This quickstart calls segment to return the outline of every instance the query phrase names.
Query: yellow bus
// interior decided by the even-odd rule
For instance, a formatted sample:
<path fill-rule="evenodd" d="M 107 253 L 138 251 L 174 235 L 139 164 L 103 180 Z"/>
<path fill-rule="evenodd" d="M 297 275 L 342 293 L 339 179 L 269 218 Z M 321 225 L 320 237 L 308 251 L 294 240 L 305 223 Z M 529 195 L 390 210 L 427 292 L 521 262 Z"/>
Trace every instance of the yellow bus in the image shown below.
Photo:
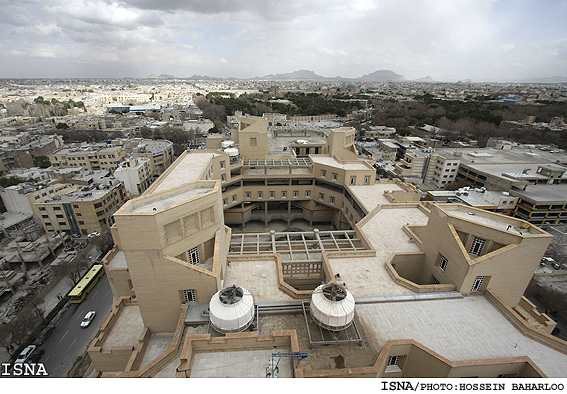
<path fill-rule="evenodd" d="M 102 275 L 104 275 L 104 270 L 103 265 L 99 264 L 94 264 L 88 271 L 81 279 L 73 289 L 68 293 L 68 297 L 71 303 L 81 303 L 96 284 Z"/>

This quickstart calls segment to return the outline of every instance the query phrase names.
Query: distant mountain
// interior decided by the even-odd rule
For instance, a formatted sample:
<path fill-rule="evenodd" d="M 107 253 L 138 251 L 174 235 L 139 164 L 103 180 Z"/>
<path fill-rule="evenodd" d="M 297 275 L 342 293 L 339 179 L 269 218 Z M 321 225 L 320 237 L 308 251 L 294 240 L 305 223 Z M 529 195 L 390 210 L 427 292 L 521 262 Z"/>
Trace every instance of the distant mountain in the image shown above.
<path fill-rule="evenodd" d="M 379 70 L 370 74 L 364 75 L 356 79 L 357 81 L 364 82 L 376 82 L 397 81 L 406 81 L 405 77 L 394 72 L 390 70 Z"/>
<path fill-rule="evenodd" d="M 432 83 L 436 82 L 431 76 L 428 76 L 424 77 L 414 80 L 416 82 L 421 82 Z"/>
<path fill-rule="evenodd" d="M 190 77 L 185 78 L 191 80 L 210 80 L 219 79 L 219 78 L 207 76 L 208 75 L 201 76 L 203 75 L 194 75 Z"/>
<path fill-rule="evenodd" d="M 251 79 L 286 80 L 301 80 L 324 79 L 330 79 L 316 74 L 310 70 L 298 70 L 290 73 L 278 74 L 271 74 L 260 77 L 256 77 Z"/>
<path fill-rule="evenodd" d="M 147 78 L 152 79 L 174 79 L 177 78 L 173 75 L 167 74 L 162 74 L 158 75 L 154 74 L 152 74 L 147 77 Z"/>

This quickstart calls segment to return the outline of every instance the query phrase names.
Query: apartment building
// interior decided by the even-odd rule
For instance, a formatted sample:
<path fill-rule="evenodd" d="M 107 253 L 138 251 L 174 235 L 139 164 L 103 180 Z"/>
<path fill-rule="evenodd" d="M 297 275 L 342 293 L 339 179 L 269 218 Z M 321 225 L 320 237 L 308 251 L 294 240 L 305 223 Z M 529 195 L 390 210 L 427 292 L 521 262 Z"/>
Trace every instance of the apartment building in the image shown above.
<path fill-rule="evenodd" d="M 90 144 L 85 146 L 65 148 L 60 149 L 49 156 L 53 168 L 57 169 L 70 167 L 75 168 L 81 168 L 85 170 L 115 169 L 126 157 L 126 149 L 122 146 L 109 146 L 106 144 Z"/>
<path fill-rule="evenodd" d="M 549 335 L 556 324 L 521 296 L 551 239 L 549 234 L 525 221 L 457 204 L 420 203 L 418 190 L 397 180 L 376 182 L 371 162 L 350 150 L 350 130 L 336 130 L 328 138 L 330 153 L 303 157 L 268 155 L 270 147 L 250 158 L 243 154 L 241 160 L 231 162 L 228 153 L 218 150 L 185 152 L 138 198 L 129 201 L 114 214 L 115 223 L 111 228 L 116 247 L 102 259 L 114 294 L 114 309 L 87 350 L 99 377 L 264 377 L 277 372 L 268 367 L 278 352 L 298 358 L 294 363 L 279 361 L 279 377 L 562 377 L 567 359 L 567 343 Z M 317 319 L 315 297 L 322 293 L 324 289 L 339 289 L 349 304 L 349 321 L 336 325 Z M 219 299 L 226 313 L 219 326 L 216 309 Z M 250 131 L 262 136 L 261 125 Z M 337 296 L 329 305 L 344 299 Z M 305 227 L 293 227 L 294 220 Z M 268 130 L 268 146 L 273 138 Z M 239 143 L 249 143 L 249 135 Z"/>
<path fill-rule="evenodd" d="M 125 188 L 132 196 L 138 196 L 144 192 L 148 188 L 151 183 L 151 173 L 152 175 L 150 160 L 146 158 L 129 158 L 122 162 L 114 172 L 114 176 L 118 179 L 124 182 Z"/>
<path fill-rule="evenodd" d="M 123 182 L 115 181 L 104 185 L 94 185 L 80 188 L 74 192 L 51 197 L 50 199 L 35 203 L 35 209 L 47 234 L 54 234 L 63 232 L 85 236 L 93 232 L 99 232 L 113 225 L 114 221 L 113 215 L 127 197 Z"/>

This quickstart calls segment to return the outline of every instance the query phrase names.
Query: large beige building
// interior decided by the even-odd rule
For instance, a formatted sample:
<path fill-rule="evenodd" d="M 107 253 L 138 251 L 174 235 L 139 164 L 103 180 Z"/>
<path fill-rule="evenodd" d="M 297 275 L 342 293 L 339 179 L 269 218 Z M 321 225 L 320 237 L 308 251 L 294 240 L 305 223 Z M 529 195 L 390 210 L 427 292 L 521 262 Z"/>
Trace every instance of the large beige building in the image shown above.
<path fill-rule="evenodd" d="M 279 351 L 299 359 L 279 359 L 279 377 L 544 377 L 562 377 L 567 359 L 567 344 L 550 335 L 556 323 L 536 310 L 522 295 L 552 236 L 520 220 L 458 204 L 419 203 L 420 193 L 411 186 L 398 181 L 376 182 L 371 160 L 358 156 L 350 138 L 354 130 L 340 129 L 328 134 L 325 153 L 300 158 L 292 153 L 273 155 L 275 138 L 262 120 L 239 129 L 240 159 L 235 161 L 223 150 L 187 151 L 141 196 L 128 202 L 114 214 L 113 236 L 116 246 L 103 260 L 116 304 L 87 351 L 100 377 L 263 377 L 276 372 L 269 365 Z M 351 307 L 346 324 L 323 323 L 315 300 L 322 283 L 347 295 Z M 245 324 L 229 316 L 237 310 L 227 310 L 228 325 L 218 325 L 217 305 L 219 298 L 226 307 L 240 302 L 241 296 L 254 301 L 248 306 Z M 331 304 L 343 299 L 326 297 Z"/>

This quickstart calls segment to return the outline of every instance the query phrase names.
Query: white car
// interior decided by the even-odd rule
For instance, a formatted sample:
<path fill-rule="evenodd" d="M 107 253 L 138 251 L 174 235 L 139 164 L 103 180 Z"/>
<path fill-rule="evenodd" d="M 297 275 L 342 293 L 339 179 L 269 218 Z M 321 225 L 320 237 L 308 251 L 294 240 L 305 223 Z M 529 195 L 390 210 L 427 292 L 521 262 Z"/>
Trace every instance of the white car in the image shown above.
<path fill-rule="evenodd" d="M 87 236 L 89 239 L 92 238 L 97 237 L 101 235 L 102 234 L 98 232 L 94 232 L 92 233 Z"/>
<path fill-rule="evenodd" d="M 35 345 L 29 345 L 22 351 L 18 357 L 15 362 L 15 364 L 21 364 L 26 362 L 34 351 L 35 351 L 36 347 Z"/>
<path fill-rule="evenodd" d="M 94 311 L 89 311 L 85 316 L 82 321 L 80 325 L 83 329 L 84 328 L 88 327 L 94 318 L 96 314 L 96 312 Z"/>

